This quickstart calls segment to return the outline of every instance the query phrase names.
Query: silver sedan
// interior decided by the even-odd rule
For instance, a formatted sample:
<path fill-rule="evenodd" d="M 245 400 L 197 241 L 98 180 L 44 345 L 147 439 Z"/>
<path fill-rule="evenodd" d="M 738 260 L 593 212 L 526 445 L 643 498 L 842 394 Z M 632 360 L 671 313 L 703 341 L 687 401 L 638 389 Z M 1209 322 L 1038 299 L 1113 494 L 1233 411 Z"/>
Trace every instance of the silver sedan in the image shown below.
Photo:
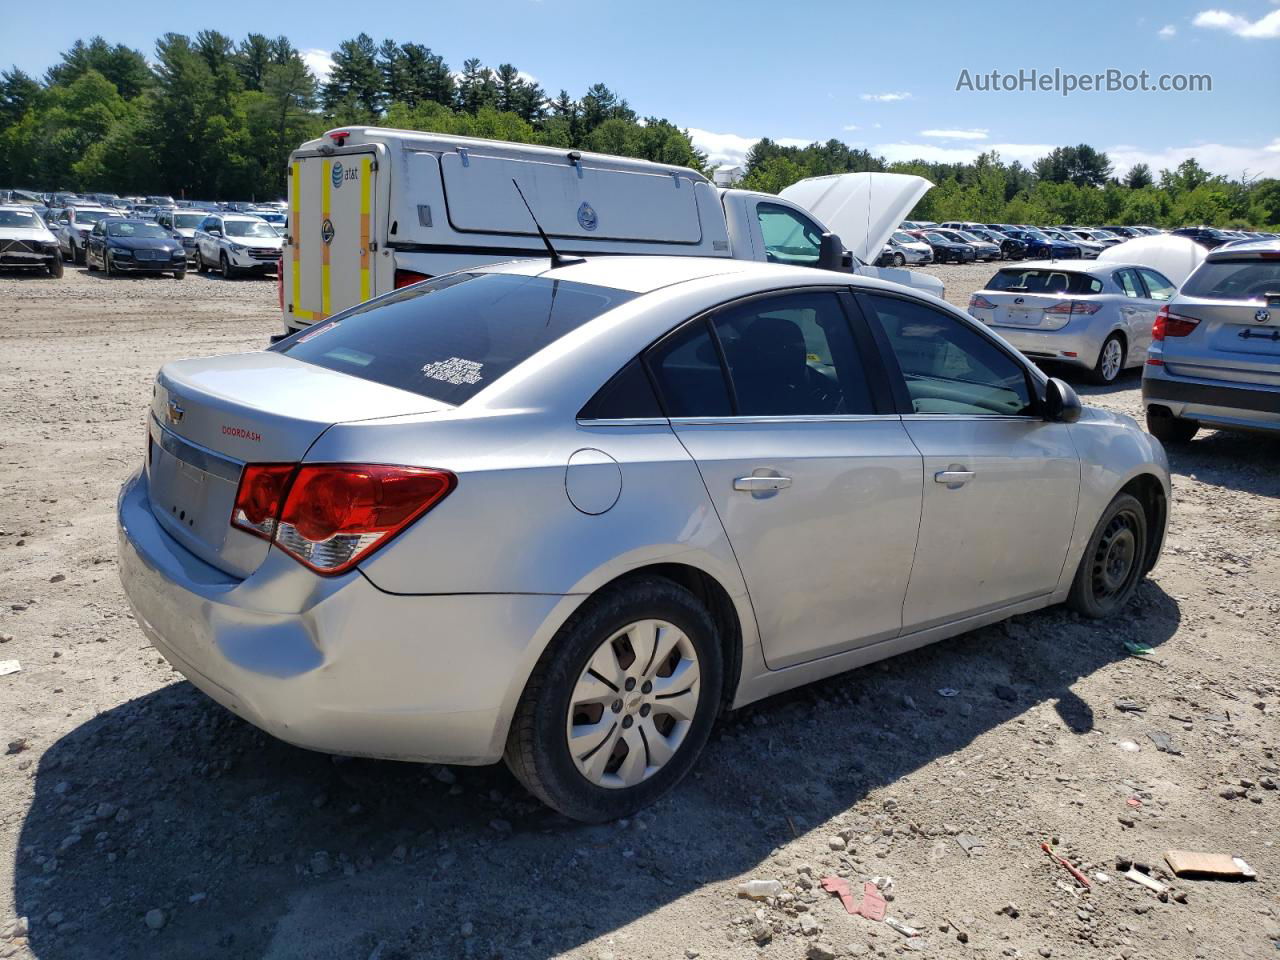
<path fill-rule="evenodd" d="M 985 287 L 970 296 L 968 313 L 983 322 L 1032 359 L 1055 361 L 1086 368 L 1094 382 L 1105 385 L 1113 383 L 1126 368 L 1142 365 L 1158 310 L 1177 292 L 1175 286 L 1160 272 L 1139 264 L 1113 262 L 1052 261 L 1031 266 L 1006 267 L 995 274 Z"/>
<path fill-rule="evenodd" d="M 564 814 L 592 822 L 625 815 L 655 800 L 689 772 L 721 711 L 1028 611 L 1063 602 L 1090 618 L 1116 615 L 1157 560 L 1165 529 L 1170 480 L 1162 446 L 1129 419 L 1082 406 L 1069 387 L 1040 373 L 999 337 L 940 300 L 881 280 L 734 260 L 625 257 L 558 265 L 527 261 L 441 277 L 386 295 L 324 321 L 262 352 L 168 363 L 156 378 L 144 464 L 122 489 L 118 505 L 120 574 L 140 627 L 169 662 L 212 698 L 282 740 L 333 753 L 476 765 L 504 759 L 530 791 Z"/>

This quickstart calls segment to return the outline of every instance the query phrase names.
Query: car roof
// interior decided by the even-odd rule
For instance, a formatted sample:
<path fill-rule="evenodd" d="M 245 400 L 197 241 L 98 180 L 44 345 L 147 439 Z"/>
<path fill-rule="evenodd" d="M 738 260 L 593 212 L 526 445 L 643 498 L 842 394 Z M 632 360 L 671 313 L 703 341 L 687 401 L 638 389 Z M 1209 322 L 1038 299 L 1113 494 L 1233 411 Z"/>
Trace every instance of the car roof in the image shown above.
<path fill-rule="evenodd" d="M 1256 240 L 1240 241 L 1225 247 L 1220 247 L 1207 253 L 1205 259 L 1210 260 L 1218 260 L 1227 259 L 1245 253 L 1280 253 L 1280 240 L 1263 238 Z"/>
<path fill-rule="evenodd" d="M 1098 269 L 1112 269 L 1116 267 L 1133 266 L 1129 264 L 1120 264 L 1104 261 L 1100 267 L 1096 260 L 1084 261 L 1073 259 L 1071 260 L 1037 260 L 1025 261 L 1000 267 L 1000 272 L 1051 268 L 1056 272 L 1071 272 L 1082 273 L 1091 272 Z"/>
<path fill-rule="evenodd" d="M 238 221 L 250 221 L 252 222 L 259 221 L 263 218 L 253 214 L 234 212 L 219 212 L 215 213 L 209 210 L 209 216 L 218 216 L 225 220 Z"/>
<path fill-rule="evenodd" d="M 618 289 L 642 294 L 683 282 L 711 277 L 748 273 L 754 268 L 779 266 L 721 257 L 637 256 L 594 256 L 550 270 L 545 259 L 523 260 L 496 264 L 482 268 L 483 272 L 499 272 L 530 276 L 537 275 L 557 279 Z M 813 274 L 812 268 L 785 268 L 781 269 L 798 269 Z"/>

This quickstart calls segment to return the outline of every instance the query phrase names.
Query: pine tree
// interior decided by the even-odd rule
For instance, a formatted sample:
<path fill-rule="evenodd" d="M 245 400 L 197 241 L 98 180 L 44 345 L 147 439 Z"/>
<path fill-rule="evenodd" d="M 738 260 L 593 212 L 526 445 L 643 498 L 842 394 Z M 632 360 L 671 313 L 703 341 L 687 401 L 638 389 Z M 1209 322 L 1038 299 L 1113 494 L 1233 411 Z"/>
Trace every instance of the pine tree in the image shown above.
<path fill-rule="evenodd" d="M 331 116 L 348 111 L 357 111 L 369 118 L 375 118 L 381 113 L 383 82 L 377 59 L 377 48 L 371 37 L 362 32 L 355 39 L 343 41 L 333 55 L 333 68 L 323 90 L 324 107 Z"/>

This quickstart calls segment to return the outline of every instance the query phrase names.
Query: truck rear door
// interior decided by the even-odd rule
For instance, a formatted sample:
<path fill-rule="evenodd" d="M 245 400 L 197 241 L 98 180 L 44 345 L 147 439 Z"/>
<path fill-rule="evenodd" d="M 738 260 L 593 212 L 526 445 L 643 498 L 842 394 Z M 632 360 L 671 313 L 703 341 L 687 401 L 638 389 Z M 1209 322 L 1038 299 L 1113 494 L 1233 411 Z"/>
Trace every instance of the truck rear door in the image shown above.
<path fill-rule="evenodd" d="M 306 326 L 374 296 L 373 257 L 377 242 L 372 230 L 376 219 L 378 159 L 374 146 L 365 151 L 350 151 L 330 156 L 294 156 L 289 169 L 289 226 L 284 251 L 283 304 L 285 323 L 294 328 Z"/>

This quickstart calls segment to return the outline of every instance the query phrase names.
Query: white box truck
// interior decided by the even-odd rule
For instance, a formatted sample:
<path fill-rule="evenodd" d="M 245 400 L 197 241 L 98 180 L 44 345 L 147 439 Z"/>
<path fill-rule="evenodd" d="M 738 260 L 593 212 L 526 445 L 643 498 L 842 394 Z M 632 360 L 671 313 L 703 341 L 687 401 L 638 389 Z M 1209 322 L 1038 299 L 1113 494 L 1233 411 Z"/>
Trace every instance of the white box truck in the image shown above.
<path fill-rule="evenodd" d="M 562 255 L 681 255 L 727 257 L 854 270 L 913 285 L 941 297 L 942 283 L 929 275 L 871 266 L 888 236 L 932 184 L 921 177 L 890 174 L 848 174 L 802 180 L 779 196 L 717 187 L 692 169 L 641 160 L 548 147 L 371 127 L 350 127 L 330 131 L 291 153 L 288 175 L 289 214 L 280 277 L 284 333 L 290 333 L 367 299 L 433 276 L 493 262 L 547 255 L 534 223 L 512 182 L 516 181 L 541 225 Z"/>

